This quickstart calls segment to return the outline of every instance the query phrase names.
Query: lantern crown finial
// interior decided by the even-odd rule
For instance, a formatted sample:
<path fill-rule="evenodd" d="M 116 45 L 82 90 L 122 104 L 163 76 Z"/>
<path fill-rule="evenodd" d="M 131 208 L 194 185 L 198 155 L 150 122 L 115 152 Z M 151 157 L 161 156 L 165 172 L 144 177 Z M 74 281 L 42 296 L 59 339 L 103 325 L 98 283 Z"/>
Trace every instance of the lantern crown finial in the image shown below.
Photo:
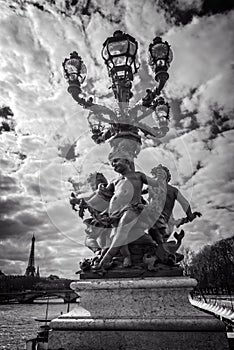
<path fill-rule="evenodd" d="M 123 36 L 121 35 L 123 35 L 123 31 L 119 30 L 118 30 L 113 33 L 113 37 Z"/>
<path fill-rule="evenodd" d="M 153 44 L 160 43 L 162 42 L 162 38 L 158 36 L 156 36 L 153 40 Z"/>
<path fill-rule="evenodd" d="M 76 51 L 74 51 L 70 53 L 70 59 L 80 58 L 80 57 Z"/>

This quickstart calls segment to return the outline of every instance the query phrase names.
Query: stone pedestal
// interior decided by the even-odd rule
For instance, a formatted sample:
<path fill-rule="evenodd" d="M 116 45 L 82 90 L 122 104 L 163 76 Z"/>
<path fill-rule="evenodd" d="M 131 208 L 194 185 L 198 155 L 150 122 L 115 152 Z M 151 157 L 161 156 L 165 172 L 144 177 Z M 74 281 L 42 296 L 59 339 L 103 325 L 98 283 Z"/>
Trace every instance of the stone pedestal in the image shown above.
<path fill-rule="evenodd" d="M 228 343 L 223 323 L 191 306 L 188 299 L 188 294 L 197 283 L 194 279 L 183 277 L 153 277 L 147 278 L 96 280 L 89 280 L 73 282 L 70 287 L 81 297 L 81 303 L 69 313 L 61 316 L 51 322 L 51 330 L 49 338 L 49 349 L 54 350 L 61 348 L 68 350 L 135 350 L 155 349 L 160 350 L 189 350 L 202 349 L 223 350 L 228 349 Z"/>

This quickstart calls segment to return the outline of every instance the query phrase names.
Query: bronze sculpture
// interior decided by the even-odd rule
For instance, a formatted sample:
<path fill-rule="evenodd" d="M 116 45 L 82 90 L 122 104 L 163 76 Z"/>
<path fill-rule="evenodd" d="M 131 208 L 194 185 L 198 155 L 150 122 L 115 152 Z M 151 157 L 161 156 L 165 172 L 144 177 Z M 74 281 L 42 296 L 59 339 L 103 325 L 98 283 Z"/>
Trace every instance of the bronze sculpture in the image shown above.
<path fill-rule="evenodd" d="M 74 209 L 79 204 L 79 215 L 82 219 L 86 210 L 90 213 L 90 217 L 84 220 L 86 227 L 86 245 L 96 254 L 95 258 L 81 263 L 81 270 L 97 272 L 110 270 L 123 267 L 127 270 L 133 271 L 135 267 L 144 270 L 154 271 L 149 260 L 171 266 L 176 265 L 181 258 L 177 252 L 185 232 L 174 233 L 174 241 L 167 242 L 168 237 L 167 228 L 176 198 L 185 210 L 187 217 L 177 222 L 177 226 L 192 220 L 201 214 L 196 212 L 192 213 L 189 204 L 179 191 L 168 184 L 167 169 L 161 165 L 153 169 L 153 179 L 135 169 L 134 159 L 138 156 L 142 145 L 142 139 L 149 138 L 156 141 L 166 135 L 169 130 L 168 126 L 170 106 L 160 93 L 169 77 L 168 71 L 174 55 L 167 41 L 163 42 L 160 37 L 155 37 L 153 41 L 149 46 L 149 64 L 155 75 L 155 89 L 146 89 L 146 95 L 132 107 L 129 104 L 132 97 L 132 81 L 139 68 L 137 58 L 138 42 L 131 36 L 118 30 L 111 37 L 107 38 L 103 45 L 102 55 L 112 81 L 112 88 L 118 107 L 112 110 L 108 107 L 94 103 L 93 97 L 85 98 L 82 94 L 82 85 L 85 79 L 87 70 L 82 58 L 77 52 L 73 52 L 63 62 L 64 75 L 69 85 L 68 91 L 76 102 L 90 111 L 88 119 L 93 141 L 99 144 L 108 141 L 111 148 L 108 158 L 115 171 L 120 174 L 117 179 L 109 183 L 100 174 L 98 179 L 105 182 L 97 183 L 97 175 L 93 185 L 93 194 L 88 198 L 77 198 L 73 195 L 70 201 Z M 141 121 L 151 114 L 156 124 L 152 127 Z M 148 186 L 148 196 L 146 200 L 142 197 L 143 184 Z"/>

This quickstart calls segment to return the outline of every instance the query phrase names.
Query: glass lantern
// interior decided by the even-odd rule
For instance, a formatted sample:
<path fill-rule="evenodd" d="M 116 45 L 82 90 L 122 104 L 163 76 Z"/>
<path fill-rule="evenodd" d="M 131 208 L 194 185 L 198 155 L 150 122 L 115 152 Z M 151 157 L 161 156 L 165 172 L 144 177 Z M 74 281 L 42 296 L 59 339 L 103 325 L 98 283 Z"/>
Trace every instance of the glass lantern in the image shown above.
<path fill-rule="evenodd" d="M 169 119 L 169 115 L 170 107 L 168 103 L 166 102 L 165 101 L 161 96 L 157 101 L 157 105 L 155 109 L 155 114 L 160 118 L 164 118 Z"/>
<path fill-rule="evenodd" d="M 155 112 L 153 115 L 153 119 L 158 123 L 160 127 L 163 126 L 168 126 L 169 118 L 170 107 L 168 103 L 166 102 L 165 102 L 164 98 L 160 97 L 157 99 L 157 103 L 155 108 Z"/>
<path fill-rule="evenodd" d="M 149 64 L 152 68 L 155 73 L 161 70 L 163 70 L 167 71 L 173 59 L 173 53 L 167 41 L 163 42 L 161 38 L 157 36 L 149 46 Z"/>
<path fill-rule="evenodd" d="M 80 86 L 84 81 L 86 77 L 87 71 L 87 69 L 82 59 L 78 54 L 76 51 L 75 51 L 70 54 L 70 58 L 65 58 L 64 63 L 63 61 L 64 76 L 67 81 L 68 81 L 69 85 L 76 85 Z"/>
<path fill-rule="evenodd" d="M 109 72 L 109 74 L 114 80 L 123 79 L 128 79 L 133 80 L 133 74 L 136 73 L 138 68 L 136 64 L 136 57 L 137 53 L 138 45 L 137 41 L 131 36 L 122 32 L 123 31 L 117 30 L 119 31 L 114 32 L 113 36 L 108 38 L 103 44 L 102 55 Z"/>

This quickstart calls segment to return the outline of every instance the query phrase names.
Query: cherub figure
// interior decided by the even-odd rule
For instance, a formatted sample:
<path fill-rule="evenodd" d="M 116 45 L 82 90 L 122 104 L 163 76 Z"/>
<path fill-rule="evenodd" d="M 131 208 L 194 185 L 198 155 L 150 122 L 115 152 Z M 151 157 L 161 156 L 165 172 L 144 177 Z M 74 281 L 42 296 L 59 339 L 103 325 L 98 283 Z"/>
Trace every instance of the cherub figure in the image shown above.
<path fill-rule="evenodd" d="M 110 243 L 109 241 L 110 231 L 111 229 L 104 225 L 99 223 L 98 218 L 100 213 L 107 209 L 109 205 L 110 199 L 114 193 L 109 192 L 106 188 L 108 181 L 102 173 L 96 172 L 90 174 L 87 180 L 88 181 L 93 192 L 90 196 L 79 198 L 81 197 L 77 197 L 73 194 L 70 199 L 70 204 L 72 205 L 73 209 L 77 211 L 75 207 L 77 204 L 79 207 L 79 215 L 83 220 L 84 212 L 87 208 L 91 215 L 90 218 L 84 220 L 86 226 L 85 233 L 86 231 L 85 245 L 90 249 L 96 254 L 100 254 L 103 249 L 107 249 Z"/>
<path fill-rule="evenodd" d="M 190 205 L 188 201 L 181 193 L 176 187 L 170 185 L 169 183 L 171 179 L 171 175 L 169 169 L 163 165 L 162 169 L 163 168 L 167 175 L 167 188 L 166 201 L 162 212 L 160 216 L 153 226 L 149 229 L 149 233 L 155 242 L 159 244 L 166 242 L 172 232 L 170 228 L 171 221 L 175 223 L 177 227 L 186 222 L 190 222 L 194 220 L 197 216 L 200 217 L 202 213 L 196 212 L 192 212 Z M 178 221 L 174 220 L 170 220 L 171 219 L 174 206 L 176 200 L 177 200 L 186 214 L 186 218 Z M 154 176 L 157 176 L 157 168 L 153 168 L 150 173 Z"/>
<path fill-rule="evenodd" d="M 108 185 L 106 189 L 114 193 L 110 201 L 108 211 L 109 216 L 112 222 L 117 222 L 117 225 L 113 231 L 111 243 L 109 248 L 104 256 L 101 260 L 99 266 L 102 267 L 108 266 L 111 262 L 113 257 L 117 254 L 121 246 L 121 252 L 124 256 L 124 266 L 128 267 L 132 265 L 131 258 L 128 248 L 128 242 L 135 240 L 131 235 L 131 240 L 128 233 L 133 232 L 133 228 L 137 223 L 139 217 L 145 206 L 142 202 L 142 188 L 144 184 L 155 187 L 162 183 L 166 184 L 166 172 L 160 164 L 157 168 L 155 178 L 148 177 L 143 173 L 135 170 L 132 162 L 128 159 L 115 157 L 111 160 L 111 164 L 115 171 L 120 174 L 119 178 Z M 148 227 L 145 223 L 145 227 L 141 229 L 141 234 L 144 234 L 144 228 Z M 136 239 L 140 237 L 139 236 L 134 238 Z"/>

